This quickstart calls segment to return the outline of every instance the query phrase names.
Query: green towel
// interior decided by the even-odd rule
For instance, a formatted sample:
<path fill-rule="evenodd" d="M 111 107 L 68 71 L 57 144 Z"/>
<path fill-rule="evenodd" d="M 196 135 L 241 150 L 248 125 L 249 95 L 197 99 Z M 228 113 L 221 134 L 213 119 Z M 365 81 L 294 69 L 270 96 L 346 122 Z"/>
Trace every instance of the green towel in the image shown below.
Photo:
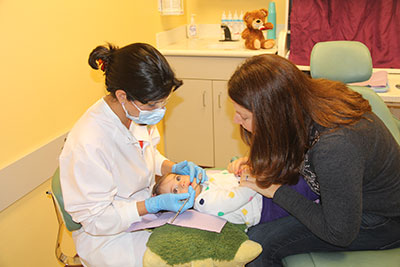
<path fill-rule="evenodd" d="M 209 258 L 220 261 L 224 260 L 228 261 L 232 260 L 241 244 L 249 238 L 244 231 L 246 227 L 245 225 L 238 225 L 227 222 L 220 233 L 212 232 L 196 229 L 177 226 L 167 224 L 163 226 L 154 229 L 147 243 L 147 247 L 154 253 L 160 256 L 166 262 L 170 265 L 186 263 L 195 260 L 203 260 Z"/>

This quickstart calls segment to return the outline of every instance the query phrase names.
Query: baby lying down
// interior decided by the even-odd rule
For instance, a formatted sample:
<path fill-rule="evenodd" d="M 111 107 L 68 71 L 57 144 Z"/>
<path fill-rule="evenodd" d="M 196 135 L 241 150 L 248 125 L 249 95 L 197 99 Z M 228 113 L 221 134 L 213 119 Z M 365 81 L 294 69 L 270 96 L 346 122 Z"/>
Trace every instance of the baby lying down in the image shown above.
<path fill-rule="evenodd" d="M 245 224 L 249 227 L 258 224 L 274 220 L 289 215 L 286 211 L 272 201 L 272 199 L 266 198 L 249 188 L 239 186 L 239 179 L 232 174 L 226 171 L 208 171 L 207 174 L 210 179 L 197 187 L 196 179 L 191 183 L 189 175 L 182 175 L 171 173 L 162 176 L 157 182 L 153 188 L 153 195 L 172 193 L 176 194 L 188 192 L 188 187 L 192 185 L 196 192 L 196 196 L 194 205 L 194 209 L 201 212 L 221 217 L 232 223 L 239 224 Z M 291 186 L 293 189 L 312 201 L 318 200 L 318 196 L 309 187 L 303 178 L 300 176 L 299 181 L 296 185 Z"/>

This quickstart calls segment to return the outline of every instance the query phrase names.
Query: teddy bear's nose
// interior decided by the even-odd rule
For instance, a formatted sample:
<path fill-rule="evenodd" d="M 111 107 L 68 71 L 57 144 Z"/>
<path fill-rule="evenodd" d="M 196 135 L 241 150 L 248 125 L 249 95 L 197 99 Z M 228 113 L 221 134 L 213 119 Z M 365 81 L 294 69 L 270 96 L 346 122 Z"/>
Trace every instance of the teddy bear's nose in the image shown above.
<path fill-rule="evenodd" d="M 256 23 L 260 23 L 261 21 L 262 20 L 258 19 L 257 18 Z"/>

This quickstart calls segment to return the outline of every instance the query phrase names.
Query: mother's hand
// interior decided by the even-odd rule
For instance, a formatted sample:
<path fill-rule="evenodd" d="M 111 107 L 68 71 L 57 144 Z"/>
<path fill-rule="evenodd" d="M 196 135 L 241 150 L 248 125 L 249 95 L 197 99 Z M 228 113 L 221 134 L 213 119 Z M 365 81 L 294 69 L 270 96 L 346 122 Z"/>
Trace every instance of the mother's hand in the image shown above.
<path fill-rule="evenodd" d="M 248 187 L 259 193 L 268 198 L 273 198 L 273 197 L 275 193 L 281 186 L 280 184 L 273 184 L 269 187 L 267 188 L 263 188 L 259 187 L 256 183 L 256 179 L 253 177 L 252 177 L 247 173 L 243 173 L 240 178 L 240 186 L 243 186 Z"/>
<path fill-rule="evenodd" d="M 239 177 L 240 176 L 242 172 L 246 171 L 248 168 L 248 166 L 246 164 L 248 160 L 248 158 L 246 157 L 241 157 L 243 158 L 238 158 L 229 163 L 229 164 L 227 167 L 228 172 L 233 173 L 237 176 Z"/>

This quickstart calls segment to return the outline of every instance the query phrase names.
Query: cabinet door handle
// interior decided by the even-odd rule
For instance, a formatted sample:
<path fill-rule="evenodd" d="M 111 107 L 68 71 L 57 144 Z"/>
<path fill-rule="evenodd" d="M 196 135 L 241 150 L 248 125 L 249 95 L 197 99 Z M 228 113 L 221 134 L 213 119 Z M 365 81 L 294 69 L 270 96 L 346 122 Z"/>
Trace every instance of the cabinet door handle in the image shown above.
<path fill-rule="evenodd" d="M 206 91 L 203 91 L 202 100 L 203 98 L 203 107 L 206 107 L 206 101 L 205 97 L 206 95 Z"/>
<path fill-rule="evenodd" d="M 221 103 L 221 91 L 218 95 L 218 107 L 221 108 L 222 108 Z"/>

